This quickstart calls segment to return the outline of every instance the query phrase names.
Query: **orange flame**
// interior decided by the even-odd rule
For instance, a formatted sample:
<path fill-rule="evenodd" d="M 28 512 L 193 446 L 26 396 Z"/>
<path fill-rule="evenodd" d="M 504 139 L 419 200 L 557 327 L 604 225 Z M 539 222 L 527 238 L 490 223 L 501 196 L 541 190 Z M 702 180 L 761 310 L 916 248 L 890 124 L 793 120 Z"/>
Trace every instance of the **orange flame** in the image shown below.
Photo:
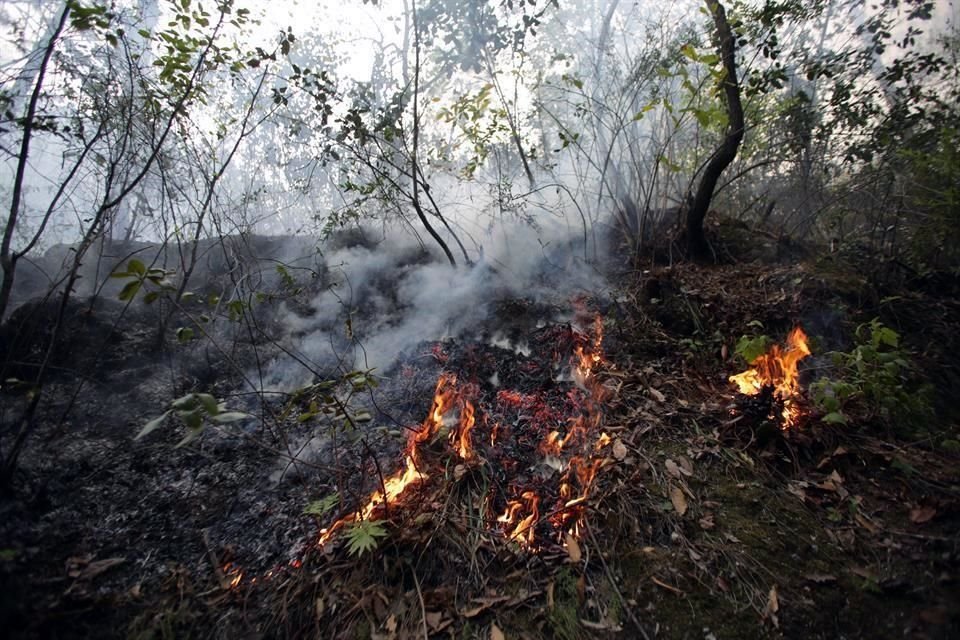
<path fill-rule="evenodd" d="M 729 377 L 729 381 L 737 385 L 739 392 L 746 395 L 757 395 L 765 386 L 771 386 L 784 403 L 782 416 L 784 430 L 794 425 L 801 414 L 801 409 L 795 404 L 795 399 L 800 393 L 798 362 L 811 354 L 807 336 L 799 326 L 791 331 L 787 339 L 787 345 L 784 350 L 780 345 L 775 345 L 765 354 L 760 355 L 751 363 L 752 367 L 744 372 Z"/>
<path fill-rule="evenodd" d="M 504 513 L 497 518 L 498 522 L 508 525 L 507 538 L 518 542 L 523 547 L 531 548 L 535 540 L 535 526 L 539 518 L 539 497 L 534 491 L 524 491 L 519 500 L 510 501 Z"/>
<path fill-rule="evenodd" d="M 346 523 L 371 519 L 379 506 L 395 502 L 411 485 L 424 482 L 429 476 L 418 469 L 419 457 L 419 445 L 430 440 L 442 426 L 444 417 L 456 397 L 455 376 L 443 374 L 438 381 L 432 406 L 427 418 L 419 429 L 411 432 L 405 451 L 405 459 L 403 468 L 383 481 L 383 486 L 371 493 L 365 505 L 356 513 L 335 522 L 328 528 L 322 530 L 317 545 L 322 546 Z M 473 409 L 471 405 L 468 413 L 465 408 L 463 415 L 469 414 L 469 426 L 465 428 L 461 415 L 461 442 L 466 444 L 464 451 L 469 452 L 469 432 L 473 425 Z"/>
<path fill-rule="evenodd" d="M 473 404 L 468 401 L 464 401 L 464 405 L 460 415 L 459 429 L 456 433 L 451 435 L 451 440 L 455 447 L 459 456 L 463 459 L 467 460 L 473 457 L 472 447 L 470 437 L 470 433 L 475 424 L 475 416 Z"/>

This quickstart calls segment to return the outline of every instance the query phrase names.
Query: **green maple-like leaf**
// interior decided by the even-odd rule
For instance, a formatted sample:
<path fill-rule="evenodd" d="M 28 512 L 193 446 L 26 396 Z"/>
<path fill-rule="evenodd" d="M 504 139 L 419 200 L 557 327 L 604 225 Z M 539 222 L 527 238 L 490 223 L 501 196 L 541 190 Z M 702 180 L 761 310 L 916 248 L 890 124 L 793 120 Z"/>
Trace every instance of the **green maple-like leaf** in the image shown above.
<path fill-rule="evenodd" d="M 346 532 L 348 553 L 359 556 L 367 552 L 375 549 L 378 544 L 378 539 L 387 536 L 387 532 L 384 526 L 381 522 L 368 520 L 362 520 L 352 524 Z"/>

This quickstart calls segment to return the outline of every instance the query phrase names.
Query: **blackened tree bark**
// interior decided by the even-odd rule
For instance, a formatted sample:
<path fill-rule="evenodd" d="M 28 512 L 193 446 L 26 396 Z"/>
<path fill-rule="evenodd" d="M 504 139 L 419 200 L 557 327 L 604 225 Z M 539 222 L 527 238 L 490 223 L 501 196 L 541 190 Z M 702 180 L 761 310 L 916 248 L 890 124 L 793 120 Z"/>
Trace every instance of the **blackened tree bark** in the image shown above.
<path fill-rule="evenodd" d="M 728 127 L 724 139 L 705 167 L 698 188 L 687 211 L 686 231 L 689 255 L 695 259 L 706 258 L 709 249 L 706 240 L 703 225 L 716 185 L 722 173 L 734 160 L 744 135 L 744 118 L 735 58 L 736 42 L 727 20 L 724 7 L 717 0 L 706 0 L 706 5 L 713 18 L 723 67 L 725 72 L 723 87 L 728 116 Z"/>

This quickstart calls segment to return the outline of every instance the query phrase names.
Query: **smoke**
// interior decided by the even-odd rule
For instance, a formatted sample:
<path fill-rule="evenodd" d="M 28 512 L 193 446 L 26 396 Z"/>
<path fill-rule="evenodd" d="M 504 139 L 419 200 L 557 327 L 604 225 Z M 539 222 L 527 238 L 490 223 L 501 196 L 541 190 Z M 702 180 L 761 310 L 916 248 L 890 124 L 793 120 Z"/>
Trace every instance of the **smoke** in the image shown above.
<path fill-rule="evenodd" d="M 493 340 L 499 327 L 492 316 L 498 302 L 511 298 L 526 298 L 556 309 L 559 315 L 567 311 L 570 299 L 579 293 L 601 291 L 605 281 L 601 274 L 585 259 L 582 234 L 570 232 L 565 223 L 538 229 L 522 222 L 507 222 L 487 227 L 477 259 L 470 265 L 451 266 L 433 246 L 423 245 L 411 234 L 389 226 L 375 231 L 368 227 L 350 234 L 345 247 L 342 239 L 334 238 L 323 248 L 326 275 L 319 290 L 304 308 L 284 307 L 280 323 L 283 328 L 282 343 L 296 358 L 281 355 L 272 362 L 263 381 L 266 390 L 290 391 L 327 376 L 353 369 L 385 371 L 422 343 L 447 339 Z"/>

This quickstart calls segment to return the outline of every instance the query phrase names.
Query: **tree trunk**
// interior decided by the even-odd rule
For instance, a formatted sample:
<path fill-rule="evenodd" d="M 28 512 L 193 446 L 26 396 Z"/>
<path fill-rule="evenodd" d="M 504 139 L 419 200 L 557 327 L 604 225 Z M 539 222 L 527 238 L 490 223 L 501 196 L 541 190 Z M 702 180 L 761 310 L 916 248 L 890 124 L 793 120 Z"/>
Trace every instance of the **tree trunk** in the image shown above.
<path fill-rule="evenodd" d="M 0 322 L 5 317 L 14 282 L 17 263 L 22 254 L 18 254 L 12 247 L 13 236 L 18 224 L 26 169 L 28 164 L 30 147 L 38 103 L 47 70 L 56 45 L 66 25 L 71 9 L 69 3 L 63 10 L 45 48 L 36 76 L 30 99 L 26 110 L 15 177 L 13 186 L 9 213 L 0 243 L 0 266 L 4 272 L 0 284 Z"/>
<path fill-rule="evenodd" d="M 726 18 L 724 7 L 715 0 L 707 0 L 706 4 L 714 20 L 721 58 L 725 74 L 723 85 L 729 122 L 725 138 L 706 166 L 687 213 L 686 231 L 689 254 L 695 259 L 706 258 L 709 249 L 706 240 L 703 225 L 717 183 L 722 173 L 734 160 L 744 135 L 744 118 L 736 69 L 735 54 L 736 42 Z"/>

